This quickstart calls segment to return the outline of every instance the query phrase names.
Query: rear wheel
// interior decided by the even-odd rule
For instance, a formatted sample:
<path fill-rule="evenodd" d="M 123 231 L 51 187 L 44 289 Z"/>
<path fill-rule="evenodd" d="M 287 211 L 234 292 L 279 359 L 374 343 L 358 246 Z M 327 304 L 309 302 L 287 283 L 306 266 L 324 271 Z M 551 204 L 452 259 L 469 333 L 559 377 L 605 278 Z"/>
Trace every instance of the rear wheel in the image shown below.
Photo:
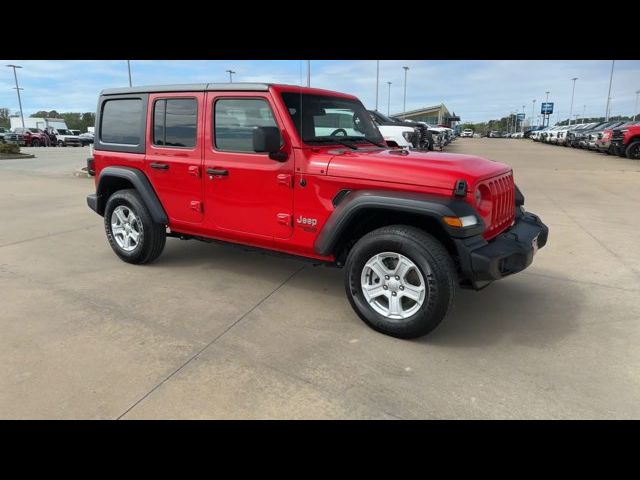
<path fill-rule="evenodd" d="M 107 238 L 114 252 L 125 262 L 136 264 L 144 264 L 154 261 L 162 252 L 166 242 L 166 226 L 154 223 L 147 208 L 136 191 L 131 189 L 117 191 L 109 198 L 105 210 L 104 221 Z"/>
<path fill-rule="evenodd" d="M 627 158 L 636 160 L 640 160 L 640 140 L 636 140 L 628 145 L 626 149 L 626 156 Z"/>
<path fill-rule="evenodd" d="M 398 338 L 414 338 L 427 334 L 439 325 L 453 304 L 457 283 L 457 276 L 454 264 L 446 249 L 432 236 L 417 228 L 403 225 L 394 225 L 374 230 L 360 239 L 349 253 L 345 266 L 345 287 L 348 298 L 355 311 L 366 324 L 378 331 Z"/>
<path fill-rule="evenodd" d="M 31 146 L 34 147 L 39 147 L 40 145 L 40 144 L 39 140 L 35 139 L 33 141 L 32 139 Z"/>

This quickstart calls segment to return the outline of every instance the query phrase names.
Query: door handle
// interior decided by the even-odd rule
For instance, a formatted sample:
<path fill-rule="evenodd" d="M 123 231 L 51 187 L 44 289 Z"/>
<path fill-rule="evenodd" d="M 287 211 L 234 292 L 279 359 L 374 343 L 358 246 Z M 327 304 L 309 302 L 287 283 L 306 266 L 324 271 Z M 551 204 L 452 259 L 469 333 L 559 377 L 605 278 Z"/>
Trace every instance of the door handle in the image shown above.
<path fill-rule="evenodd" d="M 224 169 L 210 168 L 207 169 L 207 174 L 213 176 L 227 176 L 228 174 L 228 170 Z"/>
<path fill-rule="evenodd" d="M 168 164 L 158 163 L 151 163 L 150 166 L 155 169 L 165 170 L 169 169 L 169 165 Z"/>

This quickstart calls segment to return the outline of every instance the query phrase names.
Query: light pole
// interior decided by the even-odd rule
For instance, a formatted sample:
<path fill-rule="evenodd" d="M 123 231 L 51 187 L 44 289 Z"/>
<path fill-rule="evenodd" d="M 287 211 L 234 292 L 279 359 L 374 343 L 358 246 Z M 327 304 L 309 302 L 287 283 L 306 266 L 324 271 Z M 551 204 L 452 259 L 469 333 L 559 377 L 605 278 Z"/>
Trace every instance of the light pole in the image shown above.
<path fill-rule="evenodd" d="M 23 130 L 25 128 L 23 111 L 21 101 L 20 92 L 20 88 L 18 85 L 17 75 L 16 70 L 18 68 L 23 68 L 22 66 L 10 64 L 5 66 L 12 68 L 13 68 L 14 77 L 15 79 L 16 89 L 18 97 L 20 111 L 22 126 Z"/>
<path fill-rule="evenodd" d="M 524 118 L 521 124 L 521 132 L 525 133 L 524 132 L 524 122 L 525 124 Z M 523 114 L 524 115 L 525 113 L 525 105 L 522 106 Z"/>
<path fill-rule="evenodd" d="M 127 60 L 128 69 L 129 85 L 131 88 L 132 86 L 132 80 L 131 71 L 130 60 Z"/>
<path fill-rule="evenodd" d="M 585 123 L 586 109 L 586 105 L 583 105 L 583 110 L 582 123 Z"/>
<path fill-rule="evenodd" d="M 390 113 L 390 96 L 391 86 L 392 82 L 388 81 L 387 80 L 388 86 L 388 105 L 387 114 L 389 117 Z"/>
<path fill-rule="evenodd" d="M 576 81 L 578 78 L 579 77 L 575 77 L 571 79 L 573 82 L 572 93 L 570 106 L 569 119 L 569 126 L 571 126 L 571 122 L 572 112 L 574 98 L 575 86 Z"/>
<path fill-rule="evenodd" d="M 610 102 L 611 100 L 611 90 L 613 74 L 614 70 L 615 60 L 612 60 L 612 63 L 610 77 L 608 92 L 606 109 L 605 116 L 605 121 L 609 121 Z"/>
<path fill-rule="evenodd" d="M 310 60 L 307 60 L 307 87 L 310 87 L 311 71 L 311 65 Z"/>
<path fill-rule="evenodd" d="M 533 120 L 535 115 L 535 107 L 536 99 L 533 99 L 532 102 L 532 112 L 531 121 L 533 124 Z"/>
<path fill-rule="evenodd" d="M 547 126 L 549 126 L 550 116 L 549 114 L 545 114 L 547 120 L 546 125 Z M 550 92 L 548 91 L 546 91 L 546 98 L 545 102 L 548 103 L 549 95 Z M 544 116 L 543 118 L 543 124 L 544 122 Z"/>
<path fill-rule="evenodd" d="M 376 92 L 375 109 L 377 112 L 378 108 L 379 88 L 379 70 L 380 62 L 381 61 L 377 60 L 376 75 Z"/>
<path fill-rule="evenodd" d="M 231 70 L 226 70 L 227 73 L 229 73 L 229 81 L 231 84 L 233 80 L 232 79 L 232 75 L 236 73 L 235 71 Z"/>
<path fill-rule="evenodd" d="M 636 97 L 634 111 L 634 123 L 636 120 L 638 103 L 638 98 L 640 94 L 640 90 L 638 90 L 634 93 L 636 93 Z"/>
<path fill-rule="evenodd" d="M 404 90 L 403 111 L 403 119 L 407 118 L 406 117 L 406 101 L 407 81 L 407 72 L 410 68 L 406 66 L 401 67 L 403 68 L 405 73 L 404 78 Z"/>

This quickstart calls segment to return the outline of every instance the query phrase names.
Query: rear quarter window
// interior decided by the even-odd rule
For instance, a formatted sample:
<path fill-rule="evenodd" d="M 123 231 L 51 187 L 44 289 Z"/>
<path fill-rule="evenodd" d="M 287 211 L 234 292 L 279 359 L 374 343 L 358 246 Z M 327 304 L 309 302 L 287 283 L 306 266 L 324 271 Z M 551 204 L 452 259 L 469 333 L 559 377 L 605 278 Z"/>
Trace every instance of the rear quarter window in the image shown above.
<path fill-rule="evenodd" d="M 143 103 L 141 99 L 119 99 L 107 100 L 103 103 L 101 117 L 101 121 L 100 138 L 103 143 L 107 143 L 123 145 L 139 145 L 142 141 L 140 133 L 140 124 L 143 118 Z"/>

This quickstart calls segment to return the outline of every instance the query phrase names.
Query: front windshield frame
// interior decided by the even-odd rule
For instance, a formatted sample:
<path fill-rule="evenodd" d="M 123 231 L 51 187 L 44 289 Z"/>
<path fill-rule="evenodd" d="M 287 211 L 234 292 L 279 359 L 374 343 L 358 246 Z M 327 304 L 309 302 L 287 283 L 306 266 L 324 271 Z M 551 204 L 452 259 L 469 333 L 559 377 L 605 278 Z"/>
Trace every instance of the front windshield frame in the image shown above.
<path fill-rule="evenodd" d="M 340 145 L 344 146 L 348 143 L 384 144 L 384 139 L 377 126 L 364 106 L 359 100 L 341 96 L 299 92 L 284 91 L 279 93 L 286 108 L 286 112 L 294 126 L 301 142 L 312 146 L 323 145 Z M 321 127 L 316 125 L 315 120 L 311 127 L 314 135 L 310 135 L 309 126 L 305 121 L 327 115 L 327 110 L 330 110 L 329 114 L 351 116 L 346 122 L 344 118 L 334 117 L 338 120 L 338 126 Z M 318 128 L 332 129 L 345 131 L 346 135 L 318 134 Z M 320 115 L 309 115 L 309 112 L 324 112 Z M 349 120 L 353 121 L 357 118 L 358 124 L 348 124 Z"/>

